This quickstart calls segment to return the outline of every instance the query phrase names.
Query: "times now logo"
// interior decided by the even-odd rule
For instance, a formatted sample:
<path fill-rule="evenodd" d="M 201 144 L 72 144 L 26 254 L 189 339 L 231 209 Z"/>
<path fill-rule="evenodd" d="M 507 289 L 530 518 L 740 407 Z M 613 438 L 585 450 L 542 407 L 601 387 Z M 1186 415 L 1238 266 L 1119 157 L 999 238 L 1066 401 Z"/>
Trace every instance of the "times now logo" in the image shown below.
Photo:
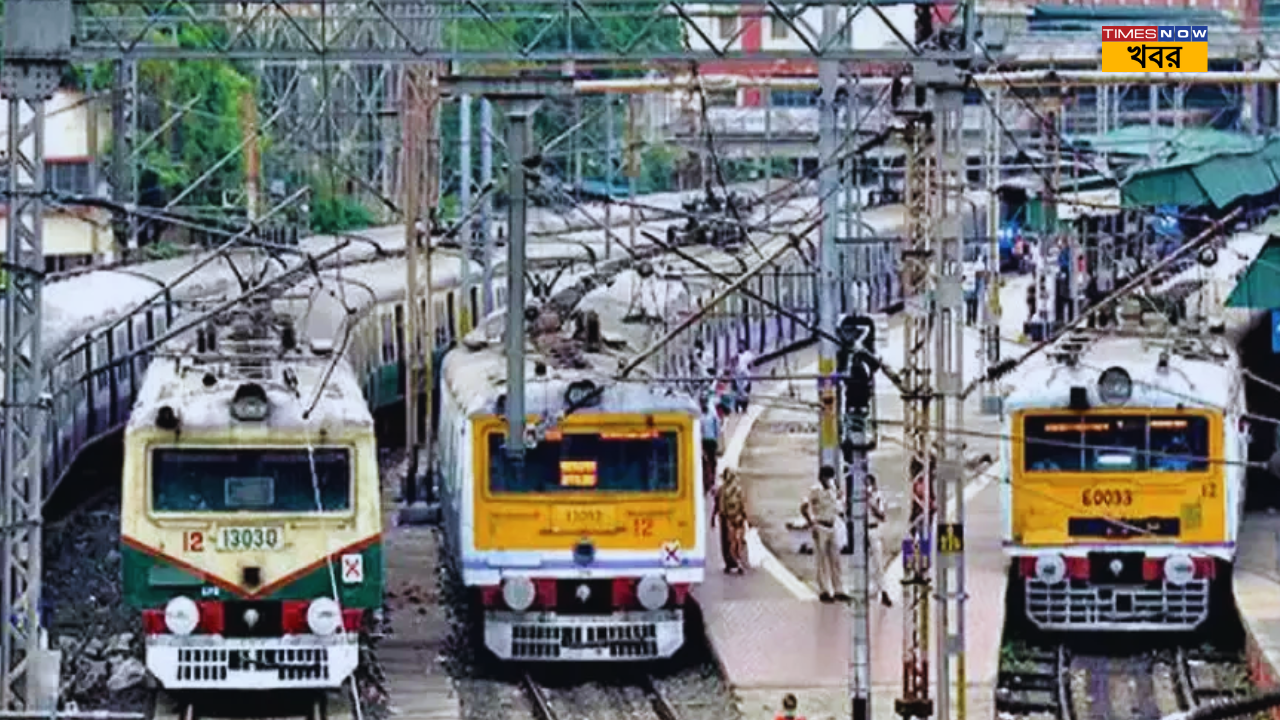
<path fill-rule="evenodd" d="M 1144 41 L 1177 42 L 1203 42 L 1207 41 L 1208 26 L 1169 26 L 1165 27 L 1149 26 L 1103 26 L 1102 31 L 1102 41 Z"/>

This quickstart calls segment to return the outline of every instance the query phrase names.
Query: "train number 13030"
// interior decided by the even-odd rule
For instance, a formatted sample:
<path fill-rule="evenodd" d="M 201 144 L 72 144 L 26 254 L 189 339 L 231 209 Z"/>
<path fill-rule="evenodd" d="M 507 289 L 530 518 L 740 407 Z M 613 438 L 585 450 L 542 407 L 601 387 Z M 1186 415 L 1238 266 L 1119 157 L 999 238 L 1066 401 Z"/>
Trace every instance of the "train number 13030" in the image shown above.
<path fill-rule="evenodd" d="M 1133 505 L 1133 494 L 1131 490 L 1119 488 L 1091 488 L 1083 491 L 1082 496 L 1082 504 L 1087 507 L 1095 506 L 1110 507 L 1125 507 Z"/>

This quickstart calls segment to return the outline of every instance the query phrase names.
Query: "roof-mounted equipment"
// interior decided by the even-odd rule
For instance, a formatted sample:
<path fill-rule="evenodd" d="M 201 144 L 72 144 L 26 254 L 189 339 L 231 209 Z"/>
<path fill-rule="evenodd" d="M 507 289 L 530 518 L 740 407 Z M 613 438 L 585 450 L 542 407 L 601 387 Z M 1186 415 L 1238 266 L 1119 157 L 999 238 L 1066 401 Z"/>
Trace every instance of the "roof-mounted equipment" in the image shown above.
<path fill-rule="evenodd" d="M 236 419 L 243 421 L 263 421 L 269 413 L 270 405 L 265 389 L 256 383 L 244 383 L 238 387 L 233 397 L 231 405 L 231 415 Z"/>

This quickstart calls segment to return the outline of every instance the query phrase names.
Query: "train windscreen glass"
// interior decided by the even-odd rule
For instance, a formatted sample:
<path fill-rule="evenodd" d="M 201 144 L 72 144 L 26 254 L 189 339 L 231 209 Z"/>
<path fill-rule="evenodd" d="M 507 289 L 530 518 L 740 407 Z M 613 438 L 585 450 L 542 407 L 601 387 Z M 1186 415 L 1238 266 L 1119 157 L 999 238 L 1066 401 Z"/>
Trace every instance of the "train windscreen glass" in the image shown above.
<path fill-rule="evenodd" d="M 1197 472 L 1207 470 L 1209 450 L 1209 422 L 1204 416 L 1149 416 L 1129 415 L 1045 416 L 1027 415 L 1023 423 L 1024 472 Z"/>
<path fill-rule="evenodd" d="M 158 512 L 288 512 L 293 513 L 346 511 L 351 507 L 352 469 L 349 450 L 332 448 L 309 450 L 302 449 L 175 449 L 154 449 L 151 464 L 153 509 Z"/>
<path fill-rule="evenodd" d="M 522 472 L 517 475 L 506 460 L 503 434 L 489 435 L 490 485 L 494 492 L 534 493 L 595 491 L 634 492 L 674 491 L 678 484 L 678 436 L 676 432 L 641 431 L 621 433 L 568 433 L 552 435 L 526 451 Z"/>

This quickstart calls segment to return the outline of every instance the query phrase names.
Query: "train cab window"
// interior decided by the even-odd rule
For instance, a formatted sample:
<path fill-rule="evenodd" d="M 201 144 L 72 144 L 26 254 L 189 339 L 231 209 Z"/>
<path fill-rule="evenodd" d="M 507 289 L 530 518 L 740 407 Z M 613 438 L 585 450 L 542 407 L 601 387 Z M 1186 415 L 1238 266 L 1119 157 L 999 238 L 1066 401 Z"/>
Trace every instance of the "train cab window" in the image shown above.
<path fill-rule="evenodd" d="M 1122 417 L 1089 417 L 1083 424 L 1084 469 L 1096 472 L 1145 471 L 1147 467 L 1145 454 L 1146 438 L 1146 418 L 1122 415 Z"/>
<path fill-rule="evenodd" d="M 352 464 L 349 450 L 337 448 L 296 449 L 292 448 L 248 449 L 185 449 L 161 448 L 153 451 L 151 466 L 153 509 L 158 512 L 287 512 L 293 513 L 346 511 L 351 508 Z"/>
<path fill-rule="evenodd" d="M 566 433 L 558 440 L 547 440 L 528 450 L 522 474 L 518 477 L 510 472 L 503 446 L 504 434 L 489 434 L 490 470 L 490 487 L 493 492 L 527 493 L 599 491 L 632 492 L 671 491 L 677 488 L 678 435 L 674 432 L 629 432 L 620 434 Z"/>
<path fill-rule="evenodd" d="M 1153 416 L 1149 422 L 1150 470 L 1165 472 L 1195 472 L 1208 470 L 1209 446 L 1208 418 L 1198 416 L 1183 416 L 1179 417 Z"/>
<path fill-rule="evenodd" d="M 1024 463 L 1026 471 L 1080 471 L 1082 462 L 1082 435 L 1080 423 L 1071 418 L 1055 417 L 1037 417 L 1027 416 L 1023 423 Z"/>

